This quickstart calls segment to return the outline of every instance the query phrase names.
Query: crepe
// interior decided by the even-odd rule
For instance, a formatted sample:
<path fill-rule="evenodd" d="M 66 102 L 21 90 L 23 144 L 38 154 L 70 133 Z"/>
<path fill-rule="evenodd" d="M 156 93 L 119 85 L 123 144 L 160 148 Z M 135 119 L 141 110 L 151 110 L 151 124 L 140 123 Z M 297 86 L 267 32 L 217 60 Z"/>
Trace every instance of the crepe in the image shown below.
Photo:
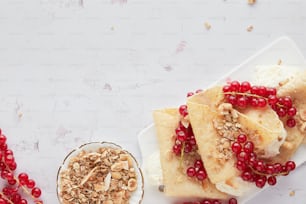
<path fill-rule="evenodd" d="M 293 103 L 297 109 L 298 112 L 295 118 L 297 124 L 294 128 L 290 128 L 286 127 L 287 133 L 288 135 L 284 143 L 281 147 L 280 151 L 281 153 L 276 157 L 271 160 L 275 162 L 281 162 L 289 160 L 296 151 L 303 141 L 305 141 L 306 133 L 306 71 L 299 73 L 294 77 L 284 83 L 280 83 L 280 86 L 278 90 L 278 95 L 282 97 L 287 96 L 291 96 Z"/>
<path fill-rule="evenodd" d="M 205 198 L 224 199 L 228 198 L 228 195 L 217 190 L 215 186 L 207 178 L 202 182 L 197 181 L 197 182 L 187 177 L 187 175 L 180 170 L 180 162 L 179 157 L 176 157 L 172 152 L 172 147 L 174 142 L 173 137 L 176 128 L 180 120 L 180 117 L 177 109 L 165 109 L 163 110 L 158 110 L 153 113 L 155 125 L 157 136 L 160 152 L 160 159 L 162 168 L 163 176 L 164 192 L 167 196 L 180 197 L 188 197 Z"/>
<path fill-rule="evenodd" d="M 191 122 L 201 157 L 205 164 L 209 179 L 218 189 L 231 195 L 240 196 L 249 191 L 251 187 L 250 183 L 243 181 L 240 177 L 240 173 L 235 166 L 236 159 L 232 153 L 231 147 L 231 141 L 235 139 L 240 133 L 247 133 L 249 140 L 253 141 L 256 147 L 255 152 L 262 157 L 273 156 L 277 154 L 286 136 L 283 125 L 272 109 L 268 107 L 263 110 L 255 109 L 244 110 L 240 112 L 232 108 L 232 104 L 224 103 L 223 99 L 222 88 L 217 86 L 189 98 L 187 103 L 190 121 Z"/>

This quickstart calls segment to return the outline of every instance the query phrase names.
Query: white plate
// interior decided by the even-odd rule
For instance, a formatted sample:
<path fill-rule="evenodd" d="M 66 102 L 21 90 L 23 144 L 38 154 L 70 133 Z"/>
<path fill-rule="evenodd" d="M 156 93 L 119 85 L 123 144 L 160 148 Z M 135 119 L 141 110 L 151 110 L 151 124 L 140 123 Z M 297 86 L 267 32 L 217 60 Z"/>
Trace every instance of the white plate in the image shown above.
<path fill-rule="evenodd" d="M 298 67 L 306 67 L 306 61 L 304 57 L 299 50 L 294 42 L 290 38 L 286 37 L 281 37 L 273 42 L 269 45 L 245 61 L 240 65 L 225 75 L 212 85 L 219 83 L 223 83 L 230 78 L 241 81 L 245 80 L 252 81 L 252 77 L 255 73 L 255 67 L 258 65 L 271 65 L 275 64 L 280 60 L 282 61 L 282 65 Z M 142 156 L 142 161 L 146 161 L 147 158 L 154 152 L 158 151 L 158 146 L 155 133 L 154 125 L 152 124 L 140 132 L 138 136 L 138 140 Z M 144 198 L 143 203 L 148 204 L 152 203 L 167 204 L 172 203 L 170 202 L 175 200 L 165 196 L 159 192 L 156 186 L 149 185 L 146 174 L 146 172 L 143 168 L 143 172 L 145 181 L 145 194 Z M 302 145 L 294 156 L 293 160 L 295 161 L 297 166 L 299 166 L 306 161 L 306 156 L 302 156 L 306 154 L 306 149 L 305 145 Z M 239 199 L 239 204 L 245 203 L 264 189 L 256 189 L 256 191 L 250 195 L 245 196 Z M 198 85 L 201 87 L 201 84 Z"/>

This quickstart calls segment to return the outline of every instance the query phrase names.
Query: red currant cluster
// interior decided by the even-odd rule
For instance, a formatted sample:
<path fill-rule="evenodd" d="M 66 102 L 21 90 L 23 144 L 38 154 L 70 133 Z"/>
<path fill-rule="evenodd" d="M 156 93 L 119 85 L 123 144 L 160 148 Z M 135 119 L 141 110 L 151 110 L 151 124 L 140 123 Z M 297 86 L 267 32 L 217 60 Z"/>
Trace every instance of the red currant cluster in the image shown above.
<path fill-rule="evenodd" d="M 177 128 L 175 130 L 175 143 L 173 147 L 173 152 L 177 155 L 181 155 L 181 152 L 184 151 L 184 153 L 189 153 L 196 150 L 197 148 L 197 146 L 194 134 L 192 128 L 190 124 L 186 125 L 185 125 L 180 121 Z M 181 105 L 179 108 L 179 112 L 182 117 L 186 117 L 188 114 L 187 106 L 185 105 Z"/>
<path fill-rule="evenodd" d="M 279 163 L 271 164 L 267 163 L 263 160 L 259 159 L 254 151 L 254 146 L 253 142 L 247 140 L 247 136 L 243 134 L 239 134 L 235 142 L 232 143 L 231 148 L 233 152 L 236 156 L 237 161 L 236 164 L 236 168 L 241 171 L 241 178 L 246 181 L 250 182 L 254 182 L 258 188 L 263 188 L 267 182 L 270 185 L 275 185 L 277 181 L 276 176 L 281 175 L 288 175 L 290 171 L 295 170 L 295 163 L 292 161 L 287 161 L 284 166 Z"/>
<path fill-rule="evenodd" d="M 175 130 L 175 141 L 174 145 L 172 149 L 173 153 L 178 156 L 182 156 L 185 152 L 187 154 L 191 152 L 195 152 L 197 149 L 197 145 L 194 134 L 192 128 L 190 124 L 184 126 L 184 124 L 180 121 L 177 128 Z M 200 181 L 202 181 L 207 178 L 207 174 L 202 161 L 200 160 L 196 160 L 193 166 L 187 168 L 186 173 L 189 177 L 194 177 L 198 179 Z M 179 108 L 179 112 L 180 114 L 183 118 L 187 116 L 188 114 L 187 106 L 182 104 Z"/>
<path fill-rule="evenodd" d="M 230 84 L 223 86 L 223 92 L 227 101 L 233 105 L 242 108 L 246 108 L 248 105 L 254 107 L 265 107 L 268 105 L 277 113 L 280 118 L 283 118 L 287 116 L 286 121 L 286 125 L 289 127 L 293 127 L 297 124 L 293 117 L 296 115 L 297 111 L 293 105 L 292 100 L 289 96 L 283 97 L 277 97 L 277 89 L 263 86 L 252 86 L 249 82 L 245 81 L 240 84 L 238 81 L 232 81 Z"/>
<path fill-rule="evenodd" d="M 236 204 L 238 203 L 236 198 L 231 198 L 226 202 L 227 201 L 223 202 L 219 200 L 209 199 L 204 199 L 200 201 L 190 202 L 183 202 L 183 204 Z"/>
<path fill-rule="evenodd" d="M 189 177 L 195 177 L 200 181 L 202 181 L 206 179 L 207 177 L 207 173 L 204 167 L 202 160 L 195 160 L 194 165 L 188 168 L 187 168 L 186 172 Z"/>
<path fill-rule="evenodd" d="M 27 173 L 20 173 L 17 178 L 14 176 L 17 165 L 12 150 L 8 149 L 6 141 L 7 139 L 5 135 L 3 135 L 0 128 L 0 170 L 1 178 L 5 180 L 7 184 L 0 193 L 0 204 L 27 204 L 28 202 L 24 197 L 23 199 L 20 190 L 18 189 L 22 189 L 26 194 L 31 196 L 36 204 L 43 204 L 43 201 L 39 200 L 40 195 L 41 197 L 41 192 L 40 188 L 34 186 L 36 185 L 34 180 L 29 178 Z"/>

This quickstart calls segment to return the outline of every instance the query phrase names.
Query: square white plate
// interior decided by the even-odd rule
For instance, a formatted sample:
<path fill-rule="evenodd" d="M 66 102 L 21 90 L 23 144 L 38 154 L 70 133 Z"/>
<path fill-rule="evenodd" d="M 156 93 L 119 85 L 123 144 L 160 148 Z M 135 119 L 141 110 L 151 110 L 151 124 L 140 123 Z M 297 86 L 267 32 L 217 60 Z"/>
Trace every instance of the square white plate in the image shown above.
<path fill-rule="evenodd" d="M 306 61 L 304 57 L 299 50 L 296 45 L 290 38 L 286 37 L 281 37 L 270 44 L 254 55 L 249 58 L 238 66 L 222 77 L 216 82 L 214 84 L 220 83 L 224 83 L 227 79 L 231 78 L 240 81 L 249 80 L 247 81 L 252 81 L 252 78 L 255 74 L 255 67 L 259 65 L 271 65 L 275 64 L 280 60 L 282 61 L 282 65 L 289 66 L 297 67 L 301 69 L 305 69 L 306 65 Z M 156 138 L 155 132 L 154 125 L 152 124 L 140 132 L 138 136 L 138 140 L 141 152 L 142 157 L 142 161 L 145 161 L 153 152 L 158 151 L 158 144 Z M 145 182 L 145 190 L 143 202 L 145 204 L 157 203 L 162 204 L 168 204 L 176 200 L 165 196 L 160 192 L 156 186 L 151 186 L 148 182 L 146 175 L 146 171 L 143 169 L 144 178 Z M 302 155 L 306 155 L 306 149 L 305 145 L 302 145 L 292 159 L 295 161 L 297 166 L 299 166 L 306 161 L 306 157 Z M 242 198 L 239 198 L 239 204 L 245 203 L 256 195 L 264 189 L 257 189 L 255 192 Z M 198 87 L 201 87 L 200 83 Z"/>

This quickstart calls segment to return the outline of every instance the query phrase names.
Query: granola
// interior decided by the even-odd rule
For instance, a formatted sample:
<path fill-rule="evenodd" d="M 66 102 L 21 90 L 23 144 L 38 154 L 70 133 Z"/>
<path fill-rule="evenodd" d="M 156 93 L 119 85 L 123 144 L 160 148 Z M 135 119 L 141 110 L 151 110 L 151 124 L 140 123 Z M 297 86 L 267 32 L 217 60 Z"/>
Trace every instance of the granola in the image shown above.
<path fill-rule="evenodd" d="M 132 194 L 137 188 L 137 176 L 133 164 L 133 160 L 129 153 L 117 148 L 107 147 L 102 147 L 95 151 L 82 151 L 76 156 L 72 158 L 69 162 L 67 169 L 63 170 L 60 175 L 60 195 L 63 204 L 128 204 Z"/>

